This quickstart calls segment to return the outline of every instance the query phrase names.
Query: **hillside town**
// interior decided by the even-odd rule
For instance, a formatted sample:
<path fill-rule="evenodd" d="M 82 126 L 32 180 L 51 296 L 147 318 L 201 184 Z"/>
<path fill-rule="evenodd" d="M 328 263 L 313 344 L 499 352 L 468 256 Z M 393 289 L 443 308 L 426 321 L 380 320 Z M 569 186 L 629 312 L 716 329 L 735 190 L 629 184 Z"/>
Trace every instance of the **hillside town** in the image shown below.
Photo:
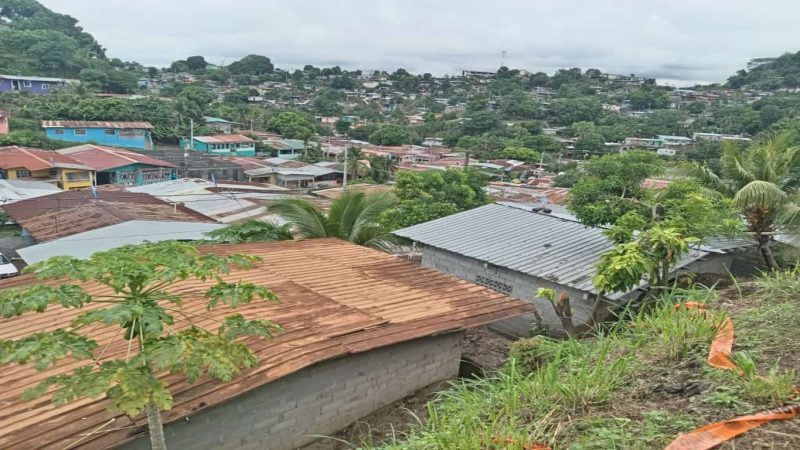
<path fill-rule="evenodd" d="M 143 449 L 460 450 L 800 448 L 799 363 L 794 350 L 800 283 L 800 52 L 751 59 L 723 82 L 676 87 L 650 76 L 572 67 L 549 72 L 501 65 L 495 71 L 470 63 L 454 74 L 284 65 L 256 53 L 223 63 L 195 54 L 160 67 L 115 58 L 73 18 L 31 0 L 0 1 L 0 366 L 0 449 Z"/>

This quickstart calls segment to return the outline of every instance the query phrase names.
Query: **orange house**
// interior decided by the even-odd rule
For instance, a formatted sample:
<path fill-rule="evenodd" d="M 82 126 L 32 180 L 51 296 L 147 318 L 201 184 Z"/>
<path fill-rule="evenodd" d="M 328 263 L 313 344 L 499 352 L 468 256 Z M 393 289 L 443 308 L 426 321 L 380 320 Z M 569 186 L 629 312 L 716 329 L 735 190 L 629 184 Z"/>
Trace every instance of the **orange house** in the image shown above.
<path fill-rule="evenodd" d="M 9 179 L 28 178 L 51 182 L 64 190 L 89 187 L 95 183 L 95 171 L 89 167 L 82 164 L 64 155 L 51 151 L 13 146 L 8 147 L 0 147 L 0 178 Z"/>

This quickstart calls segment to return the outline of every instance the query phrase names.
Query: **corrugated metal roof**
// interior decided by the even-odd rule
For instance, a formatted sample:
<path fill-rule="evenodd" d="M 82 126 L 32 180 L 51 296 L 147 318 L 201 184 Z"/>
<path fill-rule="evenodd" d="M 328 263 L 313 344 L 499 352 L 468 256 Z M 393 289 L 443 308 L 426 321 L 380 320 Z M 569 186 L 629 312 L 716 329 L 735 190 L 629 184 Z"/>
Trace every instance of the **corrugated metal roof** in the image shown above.
<path fill-rule="evenodd" d="M 600 228 L 589 227 L 569 218 L 568 213 L 546 214 L 532 211 L 524 205 L 491 204 L 397 231 L 393 234 L 427 245 L 455 253 L 583 291 L 597 293 L 592 282 L 596 267 L 602 255 L 614 246 Z M 705 245 L 689 250 L 675 266 L 674 271 L 702 258 L 713 252 L 723 253 L 727 250 L 749 245 L 746 240 L 727 240 L 723 238 L 715 238 Z M 618 298 L 625 293 L 609 295 L 609 298 Z"/>
<path fill-rule="evenodd" d="M 134 220 L 120 223 L 76 234 L 70 236 L 23 248 L 16 251 L 29 265 L 55 256 L 70 256 L 83 259 L 88 257 L 97 252 L 108 250 L 125 245 L 170 240 L 200 240 L 207 239 L 205 233 L 221 228 L 222 224 L 195 222 Z"/>
<path fill-rule="evenodd" d="M 148 122 L 137 122 L 133 121 L 129 122 L 99 121 L 71 121 L 50 120 L 42 122 L 42 128 L 96 128 L 119 129 L 151 129 L 154 127 Z"/>
<path fill-rule="evenodd" d="M 102 171 L 134 164 L 141 164 L 159 167 L 176 168 L 175 164 L 159 160 L 149 156 L 133 151 L 100 146 L 91 144 L 78 146 L 57 150 L 57 153 L 68 156 L 73 159 L 97 171 Z"/>
<path fill-rule="evenodd" d="M 9 204 L 18 201 L 25 200 L 48 195 L 62 191 L 52 183 L 43 181 L 39 181 L 15 179 L 11 180 L 5 179 L 0 179 L 0 206 Z"/>
<path fill-rule="evenodd" d="M 335 239 L 314 239 L 303 241 L 200 247 L 201 251 L 216 254 L 243 253 L 261 256 L 264 260 L 249 270 L 234 269 L 226 280 L 241 280 L 268 287 L 276 293 L 281 302 L 256 301 L 235 310 L 249 319 L 269 319 L 285 329 L 273 339 L 247 339 L 258 358 L 258 366 L 244 372 L 231 383 L 222 383 L 203 377 L 190 385 L 181 376 L 161 374 L 174 398 L 173 407 L 162 414 L 165 423 L 173 422 L 215 406 L 319 362 L 443 333 L 460 330 L 531 312 L 532 306 L 488 289 L 416 265 L 397 257 Z M 111 448 L 146 431 L 146 417 L 129 418 L 122 413 L 107 412 L 108 401 L 102 396 L 96 399 L 83 399 L 54 408 L 46 399 L 24 402 L 19 398 L 23 390 L 37 384 L 42 378 L 84 366 L 85 362 L 66 359 L 43 373 L 36 372 L 30 365 L 8 367 L 0 372 L 2 415 L 0 419 L 0 447 L 7 450 L 56 449 L 70 448 L 93 449 Z M 18 339 L 34 332 L 66 327 L 82 310 L 51 306 L 46 312 L 1 320 L 0 339 Z M 232 311 L 226 307 L 207 312 L 202 292 L 216 281 L 210 279 L 205 282 L 190 280 L 173 284 L 168 290 L 181 296 L 184 310 L 210 317 L 201 324 L 212 327 Z M 116 337 L 113 328 L 100 327 L 89 333 L 103 348 Z M 106 358 L 124 358 L 127 345 L 118 339 L 103 352 Z M 35 275 L 31 274 L 0 282 L 0 288 L 35 283 Z M 83 283 L 83 287 L 93 295 L 106 295 L 110 290 L 92 283 Z M 113 426 L 101 426 L 113 419 Z M 91 303 L 89 309 L 103 306 Z"/>
<path fill-rule="evenodd" d="M 395 234 L 421 243 L 459 254 L 584 291 L 595 292 L 592 280 L 596 265 L 601 255 L 613 247 L 613 243 L 604 235 L 602 229 L 589 227 L 573 221 L 501 205 L 492 204 L 400 230 Z"/>
<path fill-rule="evenodd" d="M 210 191 L 214 187 L 214 183 L 206 180 L 194 179 L 179 179 L 169 181 L 128 188 L 128 192 L 146 193 L 170 203 L 183 205 L 189 209 L 223 223 L 232 223 L 239 220 L 261 218 L 269 215 L 265 207 L 244 199 L 246 195 L 233 192 L 228 192 L 224 194 Z M 218 186 L 226 182 L 219 181 Z"/>
<path fill-rule="evenodd" d="M 88 190 L 72 190 L 20 201 L 2 207 L 12 219 L 29 232 L 39 242 L 49 241 L 123 222 L 135 220 L 162 221 L 211 222 L 213 220 L 182 205 L 173 205 L 147 194 L 112 190 L 99 190 L 96 197 Z"/>
<path fill-rule="evenodd" d="M 52 151 L 14 146 L 0 147 L 0 168 L 4 169 L 23 168 L 33 171 L 54 168 L 65 168 L 91 171 L 92 169 L 67 156 Z"/>
<path fill-rule="evenodd" d="M 214 136 L 195 136 L 194 139 L 200 142 L 213 144 L 226 143 L 251 143 L 255 141 L 245 136 L 241 135 L 218 135 Z"/>
<path fill-rule="evenodd" d="M 49 82 L 74 83 L 78 83 L 80 80 L 59 78 L 45 77 L 30 76 L 10 75 L 6 75 L 4 74 L 0 76 L 1 79 L 34 81 Z"/>

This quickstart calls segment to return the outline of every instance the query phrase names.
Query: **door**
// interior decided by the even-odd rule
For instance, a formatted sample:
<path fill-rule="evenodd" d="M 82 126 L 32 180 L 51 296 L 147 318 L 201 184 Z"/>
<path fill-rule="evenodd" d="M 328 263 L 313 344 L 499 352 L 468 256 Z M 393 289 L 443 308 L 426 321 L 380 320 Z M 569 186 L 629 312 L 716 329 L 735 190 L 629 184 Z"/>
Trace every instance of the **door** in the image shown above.
<path fill-rule="evenodd" d="M 11 89 L 12 91 L 16 91 L 20 90 L 20 81 L 18 80 L 11 80 Z"/>

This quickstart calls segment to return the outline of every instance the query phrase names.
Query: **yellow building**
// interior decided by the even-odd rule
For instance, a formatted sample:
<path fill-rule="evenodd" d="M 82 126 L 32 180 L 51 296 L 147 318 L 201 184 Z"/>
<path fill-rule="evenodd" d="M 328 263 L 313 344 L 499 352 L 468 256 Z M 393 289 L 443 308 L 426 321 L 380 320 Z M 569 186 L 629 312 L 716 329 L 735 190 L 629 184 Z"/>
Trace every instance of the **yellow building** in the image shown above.
<path fill-rule="evenodd" d="M 51 182 L 64 190 L 91 187 L 95 182 L 95 171 L 88 167 L 64 155 L 51 151 L 15 146 L 9 147 L 0 147 L 0 179 L 33 179 Z"/>

